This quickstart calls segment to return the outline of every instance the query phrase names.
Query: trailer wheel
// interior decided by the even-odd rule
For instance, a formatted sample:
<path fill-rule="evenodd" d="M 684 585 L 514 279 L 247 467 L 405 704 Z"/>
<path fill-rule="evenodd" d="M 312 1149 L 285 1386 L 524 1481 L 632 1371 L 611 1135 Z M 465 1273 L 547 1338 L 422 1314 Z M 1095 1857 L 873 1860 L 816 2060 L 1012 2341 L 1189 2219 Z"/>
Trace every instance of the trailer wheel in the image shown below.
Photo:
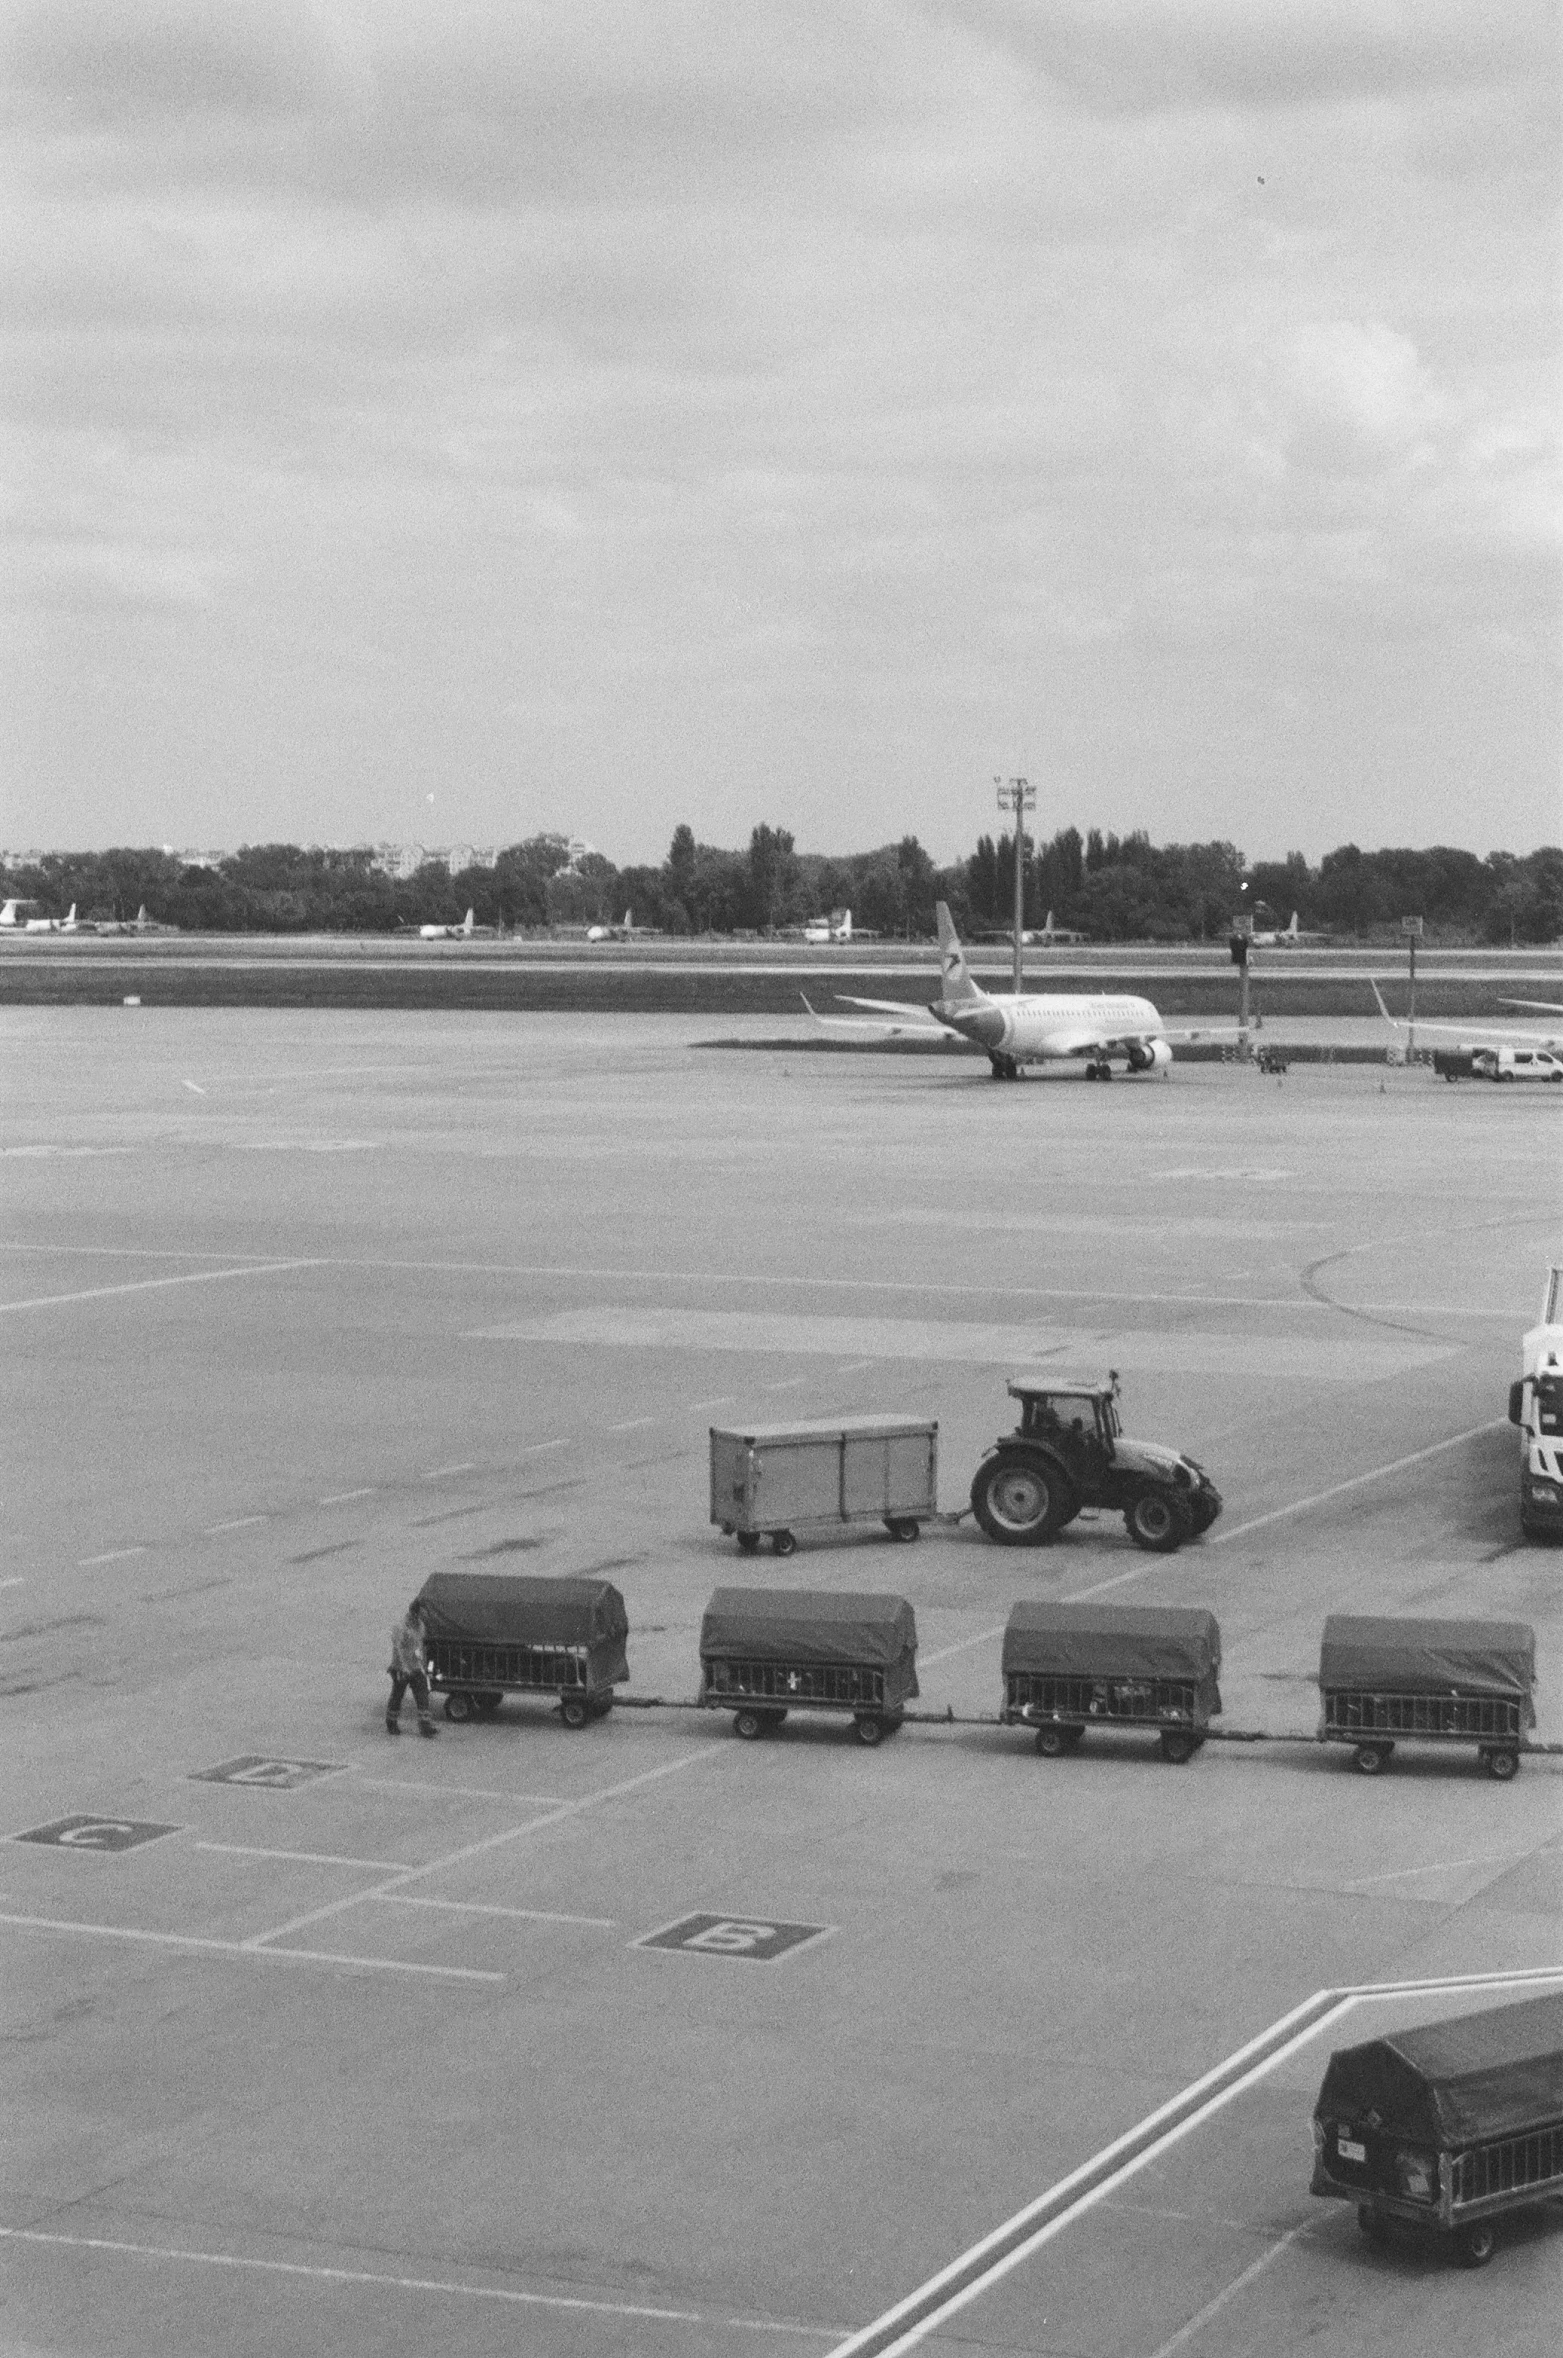
<path fill-rule="evenodd" d="M 1015 1546 L 1046 1544 L 1075 1511 L 1075 1499 L 1054 1468 L 1028 1453 L 1001 1451 L 980 1466 L 972 1484 L 971 1503 L 976 1520 L 987 1535 L 1000 1544 Z"/>
<path fill-rule="evenodd" d="M 567 1729 L 578 1730 L 586 1725 L 589 1715 L 589 1707 L 585 1699 L 577 1695 L 571 1694 L 561 1698 L 559 1709 L 562 1722 Z"/>
<path fill-rule="evenodd" d="M 472 1714 L 472 1699 L 464 1692 L 458 1691 L 447 1694 L 444 1705 L 444 1715 L 448 1721 L 457 1724 L 466 1722 Z"/>
<path fill-rule="evenodd" d="M 1132 1542 L 1148 1552 L 1174 1553 L 1191 1534 L 1191 1517 L 1177 1498 L 1163 1491 L 1147 1489 L 1140 1492 L 1125 1512 L 1126 1529 Z"/>
<path fill-rule="evenodd" d="M 1392 1744 L 1361 1744 L 1354 1750 L 1353 1763 L 1358 1772 L 1366 1776 L 1375 1776 L 1381 1773 L 1388 1763 L 1394 1748 Z"/>
<path fill-rule="evenodd" d="M 757 1552 L 760 1544 L 760 1534 L 752 1531 L 741 1531 L 736 1534 L 738 1547 L 741 1553 L 750 1554 Z"/>
<path fill-rule="evenodd" d="M 1488 1751 L 1484 1757 L 1484 1764 L 1487 1774 L 1495 1780 L 1503 1782 L 1510 1781 L 1517 1775 L 1520 1764 L 1518 1751 L 1506 1748 L 1500 1748 Z"/>
<path fill-rule="evenodd" d="M 898 1542 L 908 1543 L 917 1541 L 920 1535 L 920 1527 L 916 1520 L 909 1518 L 888 1518 L 886 1526 L 891 1537 Z"/>
<path fill-rule="evenodd" d="M 766 1733 L 766 1716 L 759 1711 L 747 1708 L 739 1711 L 734 1715 L 733 1726 L 735 1734 L 746 1741 L 756 1741 Z"/>
<path fill-rule="evenodd" d="M 780 1557 L 790 1556 L 796 1549 L 796 1538 L 790 1530 L 779 1530 L 772 1535 L 772 1545 L 774 1553 Z"/>
<path fill-rule="evenodd" d="M 1065 1725 L 1051 1725 L 1038 1728 L 1036 1735 L 1036 1750 L 1041 1757 L 1051 1758 L 1066 1756 L 1076 1749 L 1083 1733 L 1082 1729 Z"/>
<path fill-rule="evenodd" d="M 768 1710 L 765 1714 L 766 1733 L 771 1733 L 780 1728 L 788 1716 L 786 1708 Z"/>
<path fill-rule="evenodd" d="M 471 1699 L 477 1711 L 486 1716 L 493 1715 L 500 1707 L 503 1700 L 503 1692 L 496 1690 L 487 1690 L 473 1696 Z"/>
<path fill-rule="evenodd" d="M 1492 2258 L 1495 2247 L 1495 2229 L 1490 2219 L 1474 2222 L 1458 2232 L 1455 2239 L 1457 2256 L 1461 2265 L 1473 2269 L 1485 2266 Z"/>
<path fill-rule="evenodd" d="M 1361 2233 L 1370 2242 L 1376 2245 L 1383 2245 L 1389 2241 L 1388 2223 L 1371 2203 L 1363 2202 L 1357 2207 L 1357 2222 Z"/>
<path fill-rule="evenodd" d="M 1197 1739 L 1190 1733 L 1182 1730 L 1165 1729 L 1160 1732 L 1160 1748 L 1164 1761 L 1174 1765 L 1186 1764 L 1192 1757 L 1197 1749 Z"/>
<path fill-rule="evenodd" d="M 865 1715 L 856 1718 L 854 1724 L 857 1741 L 864 1746 L 872 1748 L 880 1744 L 886 1731 L 884 1724 L 879 1718 Z"/>

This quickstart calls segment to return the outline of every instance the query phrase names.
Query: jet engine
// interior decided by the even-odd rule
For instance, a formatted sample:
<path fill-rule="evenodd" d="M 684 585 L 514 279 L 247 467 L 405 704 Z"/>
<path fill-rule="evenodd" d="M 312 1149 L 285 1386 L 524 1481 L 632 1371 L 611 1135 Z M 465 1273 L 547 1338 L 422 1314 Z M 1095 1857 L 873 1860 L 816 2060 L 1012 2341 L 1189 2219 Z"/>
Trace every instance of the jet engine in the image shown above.
<path fill-rule="evenodd" d="M 1172 1050 L 1167 1041 L 1158 1038 L 1147 1042 L 1130 1044 L 1127 1052 L 1129 1068 L 1135 1071 L 1164 1069 L 1172 1063 Z"/>

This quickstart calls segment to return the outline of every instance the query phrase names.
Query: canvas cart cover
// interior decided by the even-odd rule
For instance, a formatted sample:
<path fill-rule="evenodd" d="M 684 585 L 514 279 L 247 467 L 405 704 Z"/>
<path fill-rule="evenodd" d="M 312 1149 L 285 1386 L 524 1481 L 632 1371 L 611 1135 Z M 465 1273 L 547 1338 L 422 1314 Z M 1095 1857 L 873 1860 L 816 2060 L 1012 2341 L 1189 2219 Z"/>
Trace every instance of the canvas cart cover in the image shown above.
<path fill-rule="evenodd" d="M 1386 2131 L 1445 2150 L 1522 2133 L 1563 2120 L 1563 1993 L 1548 1994 L 1381 2038 L 1332 2054 L 1315 2111 L 1315 2118 L 1363 2121 L 1376 2111 Z"/>
<path fill-rule="evenodd" d="M 703 1618 L 699 1645 L 702 1662 L 717 1660 L 871 1666 L 885 1671 L 885 1701 L 897 1702 L 917 1697 L 915 1615 L 910 1603 L 897 1595 L 725 1587 L 714 1591 Z"/>
<path fill-rule="evenodd" d="M 1535 1676 L 1535 1636 L 1530 1626 L 1509 1622 L 1364 1617 L 1333 1615 L 1326 1620 L 1321 1645 L 1319 1679 L 1321 1688 L 1447 1694 L 1451 1692 L 1529 1699 Z"/>
<path fill-rule="evenodd" d="M 1212 1612 L 1193 1608 L 1136 1608 L 1023 1601 L 1013 1607 L 1004 1633 L 1002 1673 L 1064 1677 L 1170 1679 L 1195 1682 L 1207 1710 L 1220 1711 L 1217 1680 L 1221 1659 L 1220 1629 Z"/>
<path fill-rule="evenodd" d="M 613 1585 L 603 1580 L 477 1573 L 436 1573 L 427 1577 L 420 1595 L 429 1639 L 495 1646 L 577 1646 L 587 1648 L 591 1684 L 605 1684 L 629 1677 L 625 1643 L 629 1626 L 624 1599 Z"/>

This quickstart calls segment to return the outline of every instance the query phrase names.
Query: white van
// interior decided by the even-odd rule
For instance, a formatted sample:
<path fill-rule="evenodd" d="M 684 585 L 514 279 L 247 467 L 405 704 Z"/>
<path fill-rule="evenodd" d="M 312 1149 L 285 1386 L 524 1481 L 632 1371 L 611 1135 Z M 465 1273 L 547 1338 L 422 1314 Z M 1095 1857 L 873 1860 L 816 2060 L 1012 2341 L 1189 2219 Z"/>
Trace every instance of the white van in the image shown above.
<path fill-rule="evenodd" d="M 1563 1051 L 1550 1048 L 1515 1047 L 1506 1045 L 1480 1048 L 1473 1051 L 1471 1061 L 1473 1076 L 1500 1081 L 1530 1080 L 1534 1081 L 1563 1082 Z"/>

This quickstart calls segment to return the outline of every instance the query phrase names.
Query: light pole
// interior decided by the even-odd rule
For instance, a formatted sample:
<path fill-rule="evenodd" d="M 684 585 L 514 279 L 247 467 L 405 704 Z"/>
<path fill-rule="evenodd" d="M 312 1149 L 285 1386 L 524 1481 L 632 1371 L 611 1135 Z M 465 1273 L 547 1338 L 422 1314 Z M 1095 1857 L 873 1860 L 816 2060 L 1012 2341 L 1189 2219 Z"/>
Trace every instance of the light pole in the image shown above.
<path fill-rule="evenodd" d="M 1024 814 L 1035 807 L 1036 791 L 1024 778 L 1018 777 L 1007 780 L 995 777 L 1000 811 L 1013 811 L 1015 820 L 1014 889 L 1013 989 L 1017 999 L 1021 993 L 1024 895 Z"/>
<path fill-rule="evenodd" d="M 1407 1063 L 1415 1063 L 1416 960 L 1417 942 L 1424 932 L 1424 919 L 1419 916 L 1403 916 L 1401 923 L 1402 931 L 1408 940 L 1409 963 L 1409 1010 L 1407 1040 Z"/>

